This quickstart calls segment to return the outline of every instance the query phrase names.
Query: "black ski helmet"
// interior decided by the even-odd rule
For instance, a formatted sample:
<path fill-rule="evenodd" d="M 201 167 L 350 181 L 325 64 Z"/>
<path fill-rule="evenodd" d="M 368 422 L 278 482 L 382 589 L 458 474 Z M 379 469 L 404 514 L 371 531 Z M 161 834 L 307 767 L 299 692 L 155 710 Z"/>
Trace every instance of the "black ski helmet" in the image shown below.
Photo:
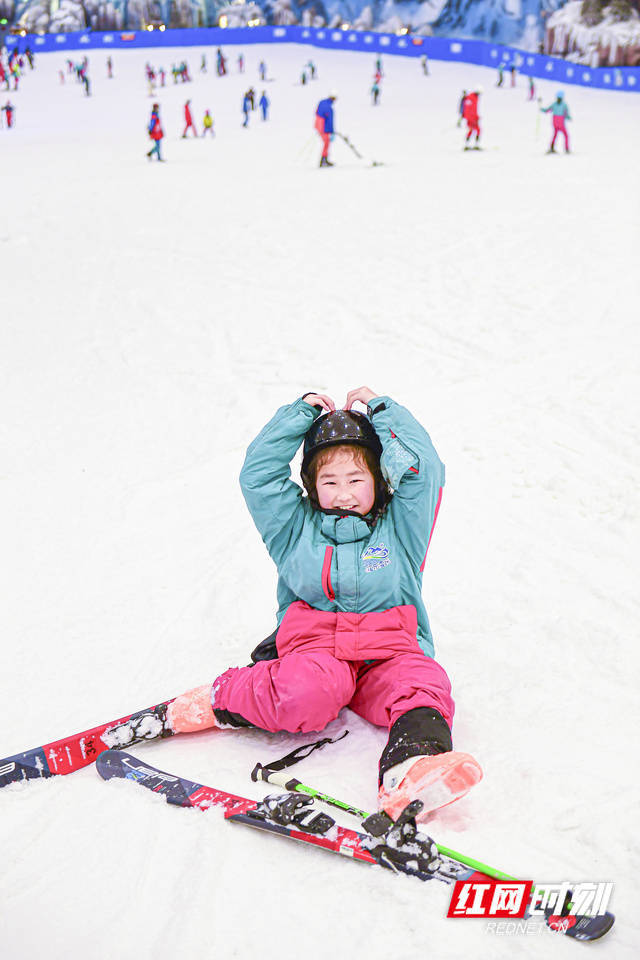
<path fill-rule="evenodd" d="M 349 444 L 363 446 L 373 451 L 378 458 L 382 455 L 382 446 L 379 438 L 369 418 L 361 412 L 350 410 L 335 410 L 317 418 L 307 432 L 304 439 L 303 456 L 301 471 L 303 476 L 307 473 L 311 460 L 318 451 L 332 446 Z"/>

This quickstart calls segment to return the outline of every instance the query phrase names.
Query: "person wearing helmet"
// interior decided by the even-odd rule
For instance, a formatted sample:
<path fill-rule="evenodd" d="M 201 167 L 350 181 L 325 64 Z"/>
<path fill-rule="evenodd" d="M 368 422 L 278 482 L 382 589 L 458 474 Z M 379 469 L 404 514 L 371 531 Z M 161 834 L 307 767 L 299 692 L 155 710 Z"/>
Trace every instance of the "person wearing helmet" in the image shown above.
<path fill-rule="evenodd" d="M 468 93 L 463 102 L 463 117 L 467 124 L 467 132 L 464 149 L 467 150 L 471 149 L 471 137 L 475 132 L 475 140 L 474 149 L 480 149 L 479 144 L 480 132 L 478 109 L 478 99 L 483 91 L 478 85 L 475 89 Z"/>
<path fill-rule="evenodd" d="M 548 153 L 555 153 L 555 142 L 559 132 L 564 136 L 566 154 L 570 152 L 568 132 L 566 128 L 565 122 L 571 120 L 569 109 L 564 97 L 564 93 L 561 90 L 557 92 L 555 101 L 547 107 L 541 107 L 541 112 L 552 113 L 553 134 Z"/>
<path fill-rule="evenodd" d="M 332 90 L 328 97 L 320 101 L 317 107 L 315 118 L 315 128 L 322 139 L 323 147 L 319 167 L 330 166 L 334 165 L 329 159 L 329 149 L 330 143 L 334 138 L 334 118 L 333 105 L 338 96 L 335 90 Z"/>
<path fill-rule="evenodd" d="M 341 411 L 326 394 L 312 393 L 280 408 L 249 446 L 239 480 L 247 506 L 278 571 L 276 631 L 252 652 L 252 665 L 226 670 L 213 682 L 179 696 L 168 708 L 166 722 L 172 734 L 214 727 L 254 727 L 267 731 L 309 732 L 323 729 L 345 706 L 389 733 L 379 764 L 378 807 L 395 820 L 410 802 L 418 798 L 425 804 L 417 819 L 425 819 L 430 811 L 464 796 L 483 774 L 471 755 L 452 751 L 451 728 L 454 710 L 450 681 L 434 657 L 433 639 L 421 592 L 423 571 L 444 484 L 444 468 L 427 433 L 406 408 L 366 387 L 351 390 Z M 291 479 L 290 463 L 302 444 L 301 487 Z M 367 406 L 367 414 L 352 409 L 357 402 Z"/>

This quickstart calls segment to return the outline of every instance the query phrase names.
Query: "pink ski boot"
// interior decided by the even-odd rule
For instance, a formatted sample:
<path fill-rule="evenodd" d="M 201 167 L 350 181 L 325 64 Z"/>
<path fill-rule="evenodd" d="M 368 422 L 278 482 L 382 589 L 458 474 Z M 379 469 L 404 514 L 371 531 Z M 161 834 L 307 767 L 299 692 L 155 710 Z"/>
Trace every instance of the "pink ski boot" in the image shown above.
<path fill-rule="evenodd" d="M 211 700 L 212 684 L 210 683 L 191 690 L 173 700 L 170 704 L 167 711 L 167 723 L 174 734 L 194 732 L 219 726 L 213 711 Z"/>
<path fill-rule="evenodd" d="M 476 760 L 469 754 L 451 751 L 430 756 L 414 756 L 387 770 L 378 794 L 378 806 L 395 821 L 409 802 L 419 798 L 424 804 L 424 808 L 416 818 L 417 822 L 424 821 L 431 812 L 449 804 L 466 795 L 482 777 L 482 771 Z"/>

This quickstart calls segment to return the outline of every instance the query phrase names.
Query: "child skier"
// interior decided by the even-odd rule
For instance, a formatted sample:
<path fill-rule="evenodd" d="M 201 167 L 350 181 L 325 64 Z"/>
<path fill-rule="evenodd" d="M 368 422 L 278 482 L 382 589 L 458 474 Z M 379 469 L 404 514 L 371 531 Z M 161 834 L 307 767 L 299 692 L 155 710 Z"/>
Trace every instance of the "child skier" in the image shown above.
<path fill-rule="evenodd" d="M 317 107 L 315 119 L 315 128 L 322 140 L 323 146 L 319 167 L 328 166 L 333 166 L 333 164 L 328 158 L 329 150 L 329 146 L 334 137 L 334 124 L 333 105 L 337 97 L 337 93 L 333 90 L 328 97 L 320 101 Z"/>
<path fill-rule="evenodd" d="M 202 136 L 204 137 L 208 131 L 211 133 L 212 137 L 215 137 L 214 127 L 212 118 L 209 110 L 206 110 L 204 115 L 203 122 L 203 132 Z"/>
<path fill-rule="evenodd" d="M 471 149 L 470 142 L 472 136 L 475 132 L 475 142 L 474 149 L 480 149 L 479 144 L 480 132 L 478 109 L 478 98 L 483 92 L 482 87 L 476 87 L 476 89 L 468 94 L 465 98 L 463 106 L 463 116 L 467 124 L 467 132 L 464 149 L 467 150 Z"/>
<path fill-rule="evenodd" d="M 541 112 L 552 112 L 553 131 L 553 135 L 548 153 L 555 153 L 555 143 L 558 133 L 562 133 L 564 137 L 566 153 L 570 153 L 568 132 L 565 125 L 565 121 L 571 120 L 568 106 L 565 101 L 563 91 L 558 91 L 556 95 L 556 100 L 547 107 L 541 108 Z"/>
<path fill-rule="evenodd" d="M 214 682 L 187 692 L 169 704 L 165 724 L 176 734 L 204 729 L 254 727 L 268 731 L 310 732 L 323 729 L 345 706 L 390 733 L 379 763 L 378 804 L 394 820 L 414 798 L 425 803 L 418 819 L 466 794 L 483 774 L 470 755 L 453 752 L 450 730 L 454 708 L 448 676 L 433 657 L 433 641 L 421 593 L 422 573 L 444 483 L 444 468 L 426 432 L 406 408 L 364 386 L 349 392 L 344 410 L 337 410 L 330 397 L 311 393 L 279 409 L 248 449 L 240 480 L 245 500 L 278 571 L 278 625 L 275 633 L 252 652 L 252 666 L 226 669 Z M 303 442 L 302 480 L 308 496 L 290 478 L 290 462 Z M 367 415 L 351 410 L 356 401 L 367 405 Z"/>

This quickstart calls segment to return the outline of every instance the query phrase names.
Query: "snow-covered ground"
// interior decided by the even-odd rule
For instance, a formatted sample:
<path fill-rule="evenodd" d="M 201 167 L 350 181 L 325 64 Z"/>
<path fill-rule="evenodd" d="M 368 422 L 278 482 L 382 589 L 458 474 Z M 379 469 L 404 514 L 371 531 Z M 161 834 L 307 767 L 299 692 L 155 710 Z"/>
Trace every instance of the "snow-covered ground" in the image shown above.
<path fill-rule="evenodd" d="M 616 927 L 606 940 L 588 947 L 546 933 L 496 938 L 482 921 L 446 920 L 450 888 L 401 878 L 225 823 L 220 814 L 179 811 L 124 782 L 103 784 L 92 767 L 68 777 L 1 790 L 2 847 L 0 935 L 2 960 L 167 960 L 177 956 L 273 960 L 284 955 L 391 960 L 576 956 L 583 949 L 617 960 L 637 958 L 638 762 L 638 385 L 639 97 L 568 87 L 573 155 L 545 156 L 550 120 L 526 100 L 525 82 L 496 90 L 493 71 L 434 61 L 426 79 L 417 61 L 386 58 L 381 106 L 368 103 L 374 56 L 271 47 L 246 48 L 247 74 L 219 77 L 198 72 L 200 50 L 115 53 L 115 79 L 106 80 L 105 54 L 89 51 L 92 98 L 70 78 L 59 84 L 62 56 L 42 55 L 16 95 L 16 128 L 0 130 L 2 290 L 0 336 L 2 558 L 0 756 L 6 756 L 166 699 L 248 660 L 249 650 L 275 626 L 274 570 L 243 504 L 236 477 L 247 445 L 276 407 L 313 388 L 343 401 L 347 389 L 365 384 L 406 404 L 427 427 L 447 468 L 447 485 L 426 571 L 425 590 L 438 656 L 452 677 L 457 704 L 454 743 L 480 760 L 486 777 L 468 798 L 432 819 L 434 838 L 513 874 L 541 881 L 613 880 Z M 308 738 L 247 731 L 206 733 L 138 747 L 138 756 L 171 771 L 248 796 L 267 793 L 248 778 L 255 761 L 274 759 Z M 328 732 L 352 731 L 347 739 L 310 757 L 294 771 L 298 778 L 369 809 L 375 805 L 377 760 L 386 735 L 345 710 Z M 147 163 L 145 59 L 167 68 L 185 54 L 195 82 L 160 90 L 167 164 Z M 338 88 L 337 123 L 375 168 L 334 142 L 335 169 L 318 170 L 319 142 L 312 128 L 315 104 L 332 87 Z M 480 82 L 486 89 L 481 101 L 484 153 L 464 153 L 455 114 L 461 90 Z M 241 98 L 266 57 L 273 118 L 241 129 Z M 182 141 L 182 106 L 189 96 L 199 128 L 205 107 L 216 117 L 216 140 Z M 311 52 L 320 79 L 301 87 L 298 74 Z"/>

